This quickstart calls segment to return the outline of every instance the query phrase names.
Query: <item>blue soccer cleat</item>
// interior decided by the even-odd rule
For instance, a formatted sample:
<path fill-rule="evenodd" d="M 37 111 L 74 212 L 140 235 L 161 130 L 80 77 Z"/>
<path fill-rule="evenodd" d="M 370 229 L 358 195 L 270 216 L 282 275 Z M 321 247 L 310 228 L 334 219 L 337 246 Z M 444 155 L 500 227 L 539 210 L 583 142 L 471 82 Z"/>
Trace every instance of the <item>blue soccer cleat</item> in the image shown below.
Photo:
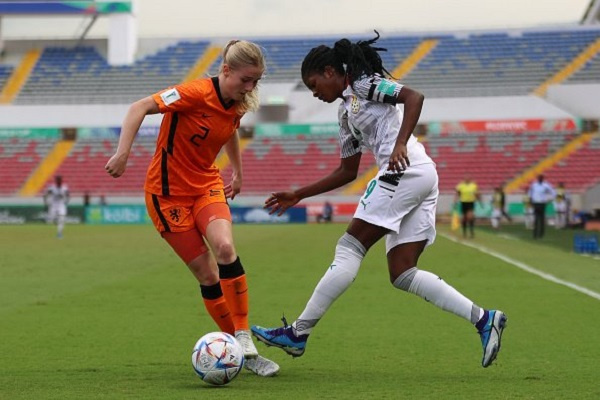
<path fill-rule="evenodd" d="M 306 343 L 309 335 L 302 335 L 296 336 L 293 331 L 292 327 L 287 325 L 287 323 L 283 318 L 284 326 L 279 328 L 265 328 L 254 325 L 251 328 L 253 335 L 260 341 L 264 343 L 268 346 L 278 347 L 294 357 L 300 357 L 305 351 Z"/>
<path fill-rule="evenodd" d="M 489 314 L 488 319 L 484 327 L 480 330 L 478 332 L 480 336 L 483 348 L 482 366 L 485 368 L 491 365 L 496 358 L 501 346 L 501 337 L 504 329 L 507 323 L 507 317 L 502 311 L 496 310 L 488 310 Z"/>

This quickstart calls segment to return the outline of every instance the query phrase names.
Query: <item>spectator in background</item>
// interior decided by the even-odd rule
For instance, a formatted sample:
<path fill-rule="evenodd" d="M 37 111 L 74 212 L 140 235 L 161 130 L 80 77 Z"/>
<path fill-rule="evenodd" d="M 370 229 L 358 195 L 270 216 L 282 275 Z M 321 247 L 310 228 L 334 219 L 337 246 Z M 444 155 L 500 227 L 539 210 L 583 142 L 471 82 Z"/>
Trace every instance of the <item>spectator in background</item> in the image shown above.
<path fill-rule="evenodd" d="M 474 238 L 474 228 L 475 218 L 474 209 L 476 201 L 480 201 L 480 197 L 477 184 L 467 175 L 456 187 L 455 201 L 459 200 L 462 216 L 463 237 L 467 237 L 467 227 L 469 228 L 470 238 Z"/>
<path fill-rule="evenodd" d="M 90 201 L 91 197 L 88 191 L 87 191 L 85 192 L 84 192 L 82 204 L 83 204 L 83 214 L 84 212 L 83 218 L 85 223 L 89 222 L 88 221 L 87 210 L 90 205 Z"/>
<path fill-rule="evenodd" d="M 570 197 L 566 191 L 565 187 L 563 182 L 559 182 L 556 191 L 556 196 L 554 200 L 554 205 L 556 216 L 556 220 L 555 225 L 556 229 L 565 229 L 568 225 L 569 208 L 570 202 Z"/>
<path fill-rule="evenodd" d="M 67 206 L 70 197 L 68 188 L 66 184 L 64 184 L 61 176 L 57 175 L 54 183 L 48 187 L 44 197 L 44 203 L 48 210 L 47 223 L 57 223 L 57 238 L 62 239 L 66 216 L 67 214 Z"/>
<path fill-rule="evenodd" d="M 99 205 L 102 206 L 106 206 L 107 204 L 106 196 L 103 194 L 101 195 L 100 196 L 99 201 Z"/>
<path fill-rule="evenodd" d="M 534 230 L 533 235 L 534 239 L 540 239 L 544 236 L 545 230 L 546 208 L 548 203 L 554 200 L 556 193 L 552 185 L 544 180 L 544 176 L 540 174 L 535 182 L 532 183 L 528 192 L 534 211 Z"/>
<path fill-rule="evenodd" d="M 90 204 L 90 196 L 89 192 L 86 191 L 83 196 L 83 204 L 84 208 L 87 208 Z"/>
<path fill-rule="evenodd" d="M 317 221 L 318 223 L 325 222 L 332 222 L 333 212 L 333 207 L 331 203 L 327 201 L 325 201 L 323 208 L 322 213 L 317 215 Z"/>
<path fill-rule="evenodd" d="M 500 199 L 500 208 L 502 217 L 504 217 L 511 224 L 512 220 L 511 216 L 507 213 L 506 208 L 506 198 L 505 193 L 504 186 L 502 183 L 499 187 Z"/>

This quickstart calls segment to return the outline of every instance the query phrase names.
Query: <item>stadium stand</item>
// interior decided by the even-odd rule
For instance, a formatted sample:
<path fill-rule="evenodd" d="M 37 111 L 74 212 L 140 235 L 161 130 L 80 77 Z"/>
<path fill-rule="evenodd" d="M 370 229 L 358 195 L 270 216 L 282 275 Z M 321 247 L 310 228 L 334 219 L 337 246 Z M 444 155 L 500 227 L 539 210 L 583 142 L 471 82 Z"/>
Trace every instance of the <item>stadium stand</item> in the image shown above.
<path fill-rule="evenodd" d="M 568 78 L 565 82 L 567 84 L 596 83 L 600 82 L 600 54 L 598 54 L 591 59 L 578 71 Z"/>
<path fill-rule="evenodd" d="M 255 42 L 265 49 L 265 53 L 268 60 L 268 65 L 264 80 L 265 83 L 291 82 L 299 82 L 301 66 L 303 59 L 310 49 L 322 44 L 334 45 L 333 39 L 329 38 L 322 38 L 312 39 L 300 38 L 298 39 L 280 39 L 258 40 Z M 384 64 L 392 68 L 402 62 L 419 43 L 422 39 L 419 37 L 393 37 L 389 38 L 383 38 L 378 41 L 378 45 L 389 50 L 381 54 Z M 211 67 L 209 71 L 210 75 L 215 75 L 221 62 L 220 56 Z"/>
<path fill-rule="evenodd" d="M 32 172 L 50 151 L 54 147 L 55 140 L 33 139 L 10 138 L 0 141 L 0 171 L 2 171 L 2 179 L 0 179 L 0 196 L 15 196 Z"/>
<path fill-rule="evenodd" d="M 133 66 L 110 66 L 94 47 L 77 47 L 73 48 L 55 47 L 45 48 L 30 78 L 15 101 L 14 104 L 38 104 L 129 103 L 181 81 L 210 43 L 204 41 L 194 42 L 182 41 L 138 61 Z"/>
<path fill-rule="evenodd" d="M 443 37 L 436 48 L 411 72 L 402 80 L 409 86 L 419 88 L 427 97 L 464 97 L 514 95 L 526 95 L 565 66 L 587 46 L 600 37 L 600 30 L 589 30 L 526 32 L 516 38 L 505 33 L 472 35 L 467 38 Z"/>
<path fill-rule="evenodd" d="M 488 192 L 501 183 L 505 183 L 563 146 L 570 140 L 571 134 L 553 132 L 520 134 L 506 132 L 502 133 L 455 133 L 429 137 L 425 145 L 437 164 L 440 178 L 440 192 L 452 193 L 456 184 L 468 173 L 479 185 L 483 192 Z M 321 178 L 339 166 L 339 145 L 335 136 L 325 135 L 291 135 L 276 137 L 259 137 L 254 139 L 242 154 L 245 175 L 243 191 L 244 195 L 263 195 L 273 191 L 292 190 Z M 62 175 L 76 196 L 85 192 L 119 196 L 136 196 L 142 192 L 147 167 L 154 151 L 155 138 L 140 137 L 134 143 L 126 174 L 117 180 L 109 177 L 103 169 L 107 159 L 114 153 L 117 143 L 114 139 L 79 139 L 70 154 L 56 173 Z M 552 181 L 563 180 L 571 190 L 579 192 L 597 183 L 600 158 L 600 139 L 596 138 L 546 173 Z M 26 148 L 25 154 L 31 154 L 34 148 L 48 150 L 52 143 L 42 147 L 35 141 L 20 141 L 10 152 L 4 148 L 3 161 L 7 158 L 4 154 L 14 154 L 18 148 Z M 28 172 L 23 172 L 12 181 L 4 183 L 1 193 L 14 193 L 27 177 Z M 359 174 L 364 173 L 376 163 L 368 152 L 363 157 Z M 14 155 L 30 162 L 29 173 L 41 158 L 23 157 L 20 153 Z M 231 167 L 227 166 L 221 173 L 226 182 L 231 175 Z"/>
<path fill-rule="evenodd" d="M 450 193 L 467 172 L 479 185 L 483 192 L 491 191 L 495 186 L 508 181 L 566 144 L 573 134 L 553 133 L 455 133 L 429 137 L 425 145 L 437 164 L 440 178 L 440 192 Z M 279 137 L 261 137 L 254 139 L 242 154 L 245 172 L 243 194 L 260 195 L 274 191 L 295 189 L 322 177 L 339 166 L 339 145 L 335 136 L 311 135 L 292 135 Z M 155 138 L 140 137 L 134 143 L 126 174 L 118 180 L 111 178 L 105 173 L 103 166 L 116 149 L 117 141 L 113 139 L 81 139 L 76 142 L 70 154 L 55 173 L 63 176 L 75 196 L 86 192 L 116 196 L 139 196 L 142 192 L 146 171 L 155 147 Z M 0 186 L 0 195 L 15 195 L 33 171 L 55 145 L 53 140 L 11 138 L 0 142 L 0 167 L 4 173 Z M 563 181 L 572 192 L 581 192 L 600 182 L 600 137 L 597 137 L 544 173 L 551 182 Z M 373 157 L 368 153 L 363 156 L 359 175 L 375 165 Z M 221 173 L 226 181 L 231 177 L 231 167 L 227 166 Z"/>
<path fill-rule="evenodd" d="M 456 133 L 429 136 L 425 145 L 429 153 L 435 160 L 438 168 L 440 192 L 445 193 L 453 192 L 456 184 L 464 178 L 465 174 L 469 174 L 473 180 L 477 182 L 482 192 L 491 192 L 494 187 L 505 183 L 517 175 L 522 171 L 545 157 L 561 148 L 570 138 L 569 134 L 549 132 L 545 133 L 519 133 L 503 132 L 501 133 Z"/>
<path fill-rule="evenodd" d="M 429 97 L 444 97 L 522 95 L 529 93 L 564 67 L 585 48 L 600 37 L 600 29 L 575 29 L 537 32 L 525 32 L 519 36 L 511 36 L 507 33 L 477 34 L 459 38 L 451 35 L 397 36 L 382 38 L 377 44 L 389 51 L 380 53 L 385 64 L 391 71 L 410 55 L 424 39 L 438 39 L 438 45 L 403 78 L 404 84 L 419 88 Z M 93 47 L 46 47 L 29 80 L 17 98 L 14 104 L 128 103 L 180 81 L 209 46 L 207 41 L 181 41 L 140 60 L 131 66 L 111 67 L 103 56 Z M 334 42 L 332 38 L 265 39 L 255 41 L 265 49 L 269 66 L 263 83 L 300 82 L 299 72 L 303 57 L 311 48 L 323 43 Z M 597 58 L 569 81 L 589 81 L 597 79 L 599 68 Z M 216 74 L 221 60 L 219 56 L 209 69 L 209 74 Z"/>
<path fill-rule="evenodd" d="M 115 179 L 109 176 L 104 169 L 106 162 L 114 153 L 118 143 L 113 139 L 81 139 L 77 141 L 71 152 L 56 172 L 56 174 L 63 176 L 64 180 L 69 186 L 72 195 L 81 195 L 86 192 L 92 195 L 101 194 L 123 196 L 131 195 L 140 196 L 143 192 L 143 187 L 147 169 L 155 148 L 156 138 L 138 138 L 134 143 L 129 159 L 126 172 L 121 178 Z M 53 179 L 49 179 L 46 185 L 50 183 Z"/>
<path fill-rule="evenodd" d="M 339 165 L 339 146 L 337 137 L 324 135 L 295 135 L 293 136 L 269 137 L 260 137 L 255 139 L 245 150 L 242 154 L 242 159 L 244 167 L 244 194 L 258 194 L 262 195 L 274 191 L 293 190 L 319 179 L 331 172 Z M 369 154 L 364 154 L 359 175 L 375 164 L 374 158 Z M 222 171 L 222 175 L 227 182 L 231 174 L 231 167 L 229 166 Z"/>
<path fill-rule="evenodd" d="M 545 179 L 555 185 L 559 182 L 563 182 L 570 192 L 581 192 L 595 185 L 600 183 L 600 147 L 600 135 L 596 135 L 592 140 L 584 145 L 581 149 L 560 161 L 556 165 L 544 172 Z"/>
<path fill-rule="evenodd" d="M 600 39 L 600 28 L 580 28 L 514 33 L 473 33 L 469 35 L 400 35 L 382 38 L 377 44 L 389 50 L 380 54 L 391 72 L 428 39 L 435 39 L 436 45 L 403 77 L 402 82 L 424 92 L 427 97 L 525 96 L 563 69 L 589 45 Z M 183 80 L 211 45 L 209 41 L 185 41 L 163 48 L 127 67 L 111 67 L 97 48 L 88 46 L 72 47 L 46 47 L 27 82 L 15 100 L 16 105 L 85 104 L 126 104 Z M 553 132 L 520 133 L 504 132 L 500 133 L 460 133 L 428 135 L 426 146 L 438 165 L 441 192 L 451 193 L 467 170 L 484 192 L 515 177 L 567 143 L 573 134 Z M 275 137 L 256 137 L 243 152 L 245 175 L 243 193 L 263 195 L 272 191 L 293 189 L 318 179 L 337 167 L 339 150 L 336 136 L 299 135 Z M 107 176 L 102 168 L 116 148 L 116 139 L 79 139 L 57 172 L 63 176 L 75 195 L 86 192 L 118 196 L 141 196 L 147 166 L 155 147 L 155 138 L 140 137 L 135 142 L 127 172 L 122 178 L 115 180 Z M 265 49 L 268 61 L 267 73 L 262 83 L 293 83 L 301 88 L 299 72 L 303 56 L 313 47 L 323 43 L 332 45 L 335 37 L 307 38 L 261 39 L 255 41 Z M 14 195 L 53 144 L 42 140 L 11 139 L 0 142 L 1 167 L 8 172 L 0 187 L 0 195 Z M 570 190 L 582 191 L 599 182 L 589 171 L 598 171 L 597 163 L 600 141 L 596 138 L 549 170 L 547 175 L 551 181 L 563 180 Z M 566 80 L 565 84 L 600 83 L 600 55 L 596 54 Z M 14 67 L 0 64 L 0 86 L 4 83 Z M 361 174 L 375 163 L 369 154 L 361 165 Z M 221 61 L 218 57 L 209 69 L 209 74 L 216 74 Z M 232 170 L 224 168 L 223 175 L 227 180 Z"/>
<path fill-rule="evenodd" d="M 4 86 L 6 82 L 10 76 L 13 70 L 13 67 L 9 65 L 0 65 L 0 91 Z"/>

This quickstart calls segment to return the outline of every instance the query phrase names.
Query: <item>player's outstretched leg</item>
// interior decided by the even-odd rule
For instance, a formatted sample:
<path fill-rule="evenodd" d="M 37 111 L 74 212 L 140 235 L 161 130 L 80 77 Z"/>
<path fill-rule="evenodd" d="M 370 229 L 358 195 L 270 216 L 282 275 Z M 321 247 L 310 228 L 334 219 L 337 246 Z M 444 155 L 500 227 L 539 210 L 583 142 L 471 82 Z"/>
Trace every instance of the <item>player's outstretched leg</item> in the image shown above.
<path fill-rule="evenodd" d="M 278 374 L 280 369 L 279 365 L 273 361 L 266 358 L 260 355 L 258 357 L 253 359 L 246 359 L 244 363 L 244 367 L 248 370 L 255 374 L 259 376 L 270 377 L 274 376 Z"/>
<path fill-rule="evenodd" d="M 362 260 L 366 253 L 365 247 L 354 237 L 347 232 L 338 240 L 334 259 L 315 289 L 304 310 L 292 325 L 288 327 L 286 319 L 282 318 L 284 327 L 271 329 L 258 326 L 251 326 L 252 332 L 257 339 L 270 346 L 275 346 L 281 348 L 287 353 L 295 357 L 301 356 L 304 352 L 309 334 L 333 303 L 352 283 L 356 277 Z"/>
<path fill-rule="evenodd" d="M 295 335 L 293 327 L 288 325 L 283 317 L 284 326 L 279 328 L 265 328 L 254 325 L 251 328 L 253 335 L 260 341 L 269 346 L 279 347 L 288 354 L 294 357 L 299 357 L 304 353 L 308 336 L 308 334 L 300 335 Z"/>
<path fill-rule="evenodd" d="M 486 310 L 484 316 L 476 326 L 481 339 L 483 350 L 482 366 L 485 368 L 491 365 L 496 358 L 501 346 L 501 337 L 504 329 L 507 323 L 507 317 L 502 311 L 496 310 Z"/>
<path fill-rule="evenodd" d="M 500 349 L 501 336 L 506 325 L 507 317 L 502 311 L 494 310 L 485 310 L 475 304 L 435 274 L 413 267 L 403 272 L 392 284 L 397 288 L 419 296 L 434 305 L 446 311 L 450 312 L 467 320 L 474 324 L 480 335 L 484 352 L 482 362 L 482 367 L 488 367 L 495 359 Z"/>

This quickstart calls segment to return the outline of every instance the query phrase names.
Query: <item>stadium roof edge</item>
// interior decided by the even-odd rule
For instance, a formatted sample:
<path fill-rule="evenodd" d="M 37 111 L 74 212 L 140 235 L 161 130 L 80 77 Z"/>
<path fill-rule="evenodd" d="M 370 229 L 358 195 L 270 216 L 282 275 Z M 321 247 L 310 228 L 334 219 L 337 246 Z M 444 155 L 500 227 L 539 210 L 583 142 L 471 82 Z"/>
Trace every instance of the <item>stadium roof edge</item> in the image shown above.
<path fill-rule="evenodd" d="M 450 37 L 463 38 L 473 36 L 496 34 L 506 34 L 510 36 L 518 36 L 529 33 L 537 33 L 563 31 L 567 32 L 570 31 L 600 30 L 600 25 L 561 24 L 559 25 L 549 25 L 530 27 L 498 29 L 498 28 L 493 29 L 443 30 L 438 31 L 426 30 L 428 31 L 377 30 L 383 39 L 387 37 L 396 36 L 424 38 L 433 38 Z M 336 40 L 342 37 L 350 39 L 363 39 L 371 37 L 374 33 L 373 30 L 362 32 L 357 32 L 342 34 L 327 33 L 323 34 L 291 35 L 278 34 L 262 35 L 252 35 L 244 36 L 244 39 L 258 41 L 262 40 L 285 39 L 295 40 L 302 39 L 329 39 Z M 199 38 L 181 37 L 172 36 L 173 39 L 198 41 L 196 40 L 208 40 L 214 43 L 226 43 L 232 37 L 214 36 L 207 36 Z M 152 37 L 142 36 L 139 39 L 149 39 Z M 163 36 L 156 36 L 156 38 L 166 38 Z"/>

